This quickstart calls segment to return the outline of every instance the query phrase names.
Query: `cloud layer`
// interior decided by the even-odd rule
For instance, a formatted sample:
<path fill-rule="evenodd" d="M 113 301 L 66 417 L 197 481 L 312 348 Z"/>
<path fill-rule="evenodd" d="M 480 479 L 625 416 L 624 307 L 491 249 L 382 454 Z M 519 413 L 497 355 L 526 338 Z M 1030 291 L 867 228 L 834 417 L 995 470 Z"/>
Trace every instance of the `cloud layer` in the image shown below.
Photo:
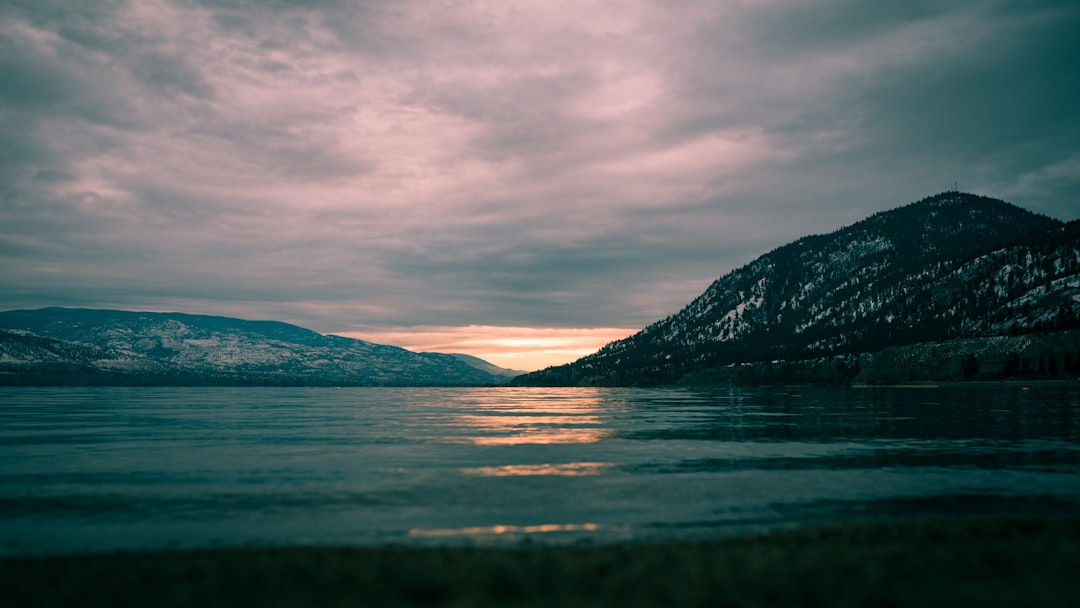
<path fill-rule="evenodd" d="M 6 1 L 0 16 L 0 307 L 72 305 L 190 311 L 292 321 L 320 331 L 358 335 L 467 334 L 470 328 L 507 328 L 505 339 L 534 330 L 605 328 L 605 341 L 675 312 L 722 273 L 798 236 L 828 230 L 952 186 L 1004 199 L 1061 219 L 1080 218 L 1080 80 L 1073 62 L 1080 54 L 1080 9 L 1075 2 L 907 2 L 895 5 L 847 0 L 744 2 L 343 2 L 147 0 L 85 2 Z"/>

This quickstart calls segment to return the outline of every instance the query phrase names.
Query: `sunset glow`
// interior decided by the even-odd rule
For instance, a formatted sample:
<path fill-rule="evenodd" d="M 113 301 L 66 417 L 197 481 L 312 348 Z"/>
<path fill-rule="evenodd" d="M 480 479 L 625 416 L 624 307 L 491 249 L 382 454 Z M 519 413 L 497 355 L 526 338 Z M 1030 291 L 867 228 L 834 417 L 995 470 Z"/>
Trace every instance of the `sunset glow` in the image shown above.
<path fill-rule="evenodd" d="M 637 330 L 625 328 L 562 329 L 478 326 L 464 327 L 425 327 L 359 332 L 346 332 L 339 334 L 372 342 L 397 345 L 419 352 L 461 353 L 478 357 L 504 368 L 531 371 L 569 362 L 592 353 L 608 343 L 632 335 Z"/>

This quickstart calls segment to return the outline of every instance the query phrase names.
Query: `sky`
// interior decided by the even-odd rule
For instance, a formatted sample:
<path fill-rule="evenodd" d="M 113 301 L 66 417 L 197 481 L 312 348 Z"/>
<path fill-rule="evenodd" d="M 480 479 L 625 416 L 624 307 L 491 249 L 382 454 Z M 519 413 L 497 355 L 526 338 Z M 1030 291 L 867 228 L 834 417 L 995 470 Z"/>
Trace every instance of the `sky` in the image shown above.
<path fill-rule="evenodd" d="M 0 309 L 70 306 L 183 312 L 286 321 L 319 331 L 421 350 L 470 353 L 505 367 L 530 370 L 573 360 L 680 310 L 717 278 L 774 248 L 952 188 L 994 197 L 1066 221 L 1080 215 L 1080 2 L 1063 1 L 928 0 L 532 1 L 8 0 L 0 4 Z"/>

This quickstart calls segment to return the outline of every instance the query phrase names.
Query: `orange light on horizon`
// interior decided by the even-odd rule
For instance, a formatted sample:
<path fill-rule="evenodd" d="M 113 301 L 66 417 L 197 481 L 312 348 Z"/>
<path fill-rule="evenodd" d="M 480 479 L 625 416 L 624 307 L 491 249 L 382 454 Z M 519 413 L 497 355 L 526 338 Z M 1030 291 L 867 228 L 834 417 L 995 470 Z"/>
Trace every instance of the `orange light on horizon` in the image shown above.
<path fill-rule="evenodd" d="M 531 371 L 568 363 L 595 352 L 608 343 L 630 336 L 638 330 L 623 328 L 547 328 L 487 326 L 471 325 L 462 327 L 448 326 L 429 326 L 386 328 L 373 328 L 369 330 L 341 332 L 337 335 L 383 344 L 393 345 L 420 352 L 460 353 L 477 357 L 503 368 Z"/>

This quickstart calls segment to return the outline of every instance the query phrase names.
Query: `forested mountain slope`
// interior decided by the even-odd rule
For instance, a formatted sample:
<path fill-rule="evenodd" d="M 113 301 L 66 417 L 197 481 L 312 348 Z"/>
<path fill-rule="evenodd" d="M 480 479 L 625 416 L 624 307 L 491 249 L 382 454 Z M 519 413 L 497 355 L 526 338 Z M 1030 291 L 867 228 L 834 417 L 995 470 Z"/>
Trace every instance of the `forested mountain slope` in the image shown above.
<path fill-rule="evenodd" d="M 684 309 L 577 362 L 518 377 L 520 384 L 664 384 L 717 367 L 754 362 L 790 361 L 875 352 L 890 347 L 924 342 L 1075 328 L 1080 317 L 1080 222 L 1064 223 L 995 199 L 949 191 L 872 217 L 828 234 L 808 236 L 774 250 L 720 278 Z"/>

